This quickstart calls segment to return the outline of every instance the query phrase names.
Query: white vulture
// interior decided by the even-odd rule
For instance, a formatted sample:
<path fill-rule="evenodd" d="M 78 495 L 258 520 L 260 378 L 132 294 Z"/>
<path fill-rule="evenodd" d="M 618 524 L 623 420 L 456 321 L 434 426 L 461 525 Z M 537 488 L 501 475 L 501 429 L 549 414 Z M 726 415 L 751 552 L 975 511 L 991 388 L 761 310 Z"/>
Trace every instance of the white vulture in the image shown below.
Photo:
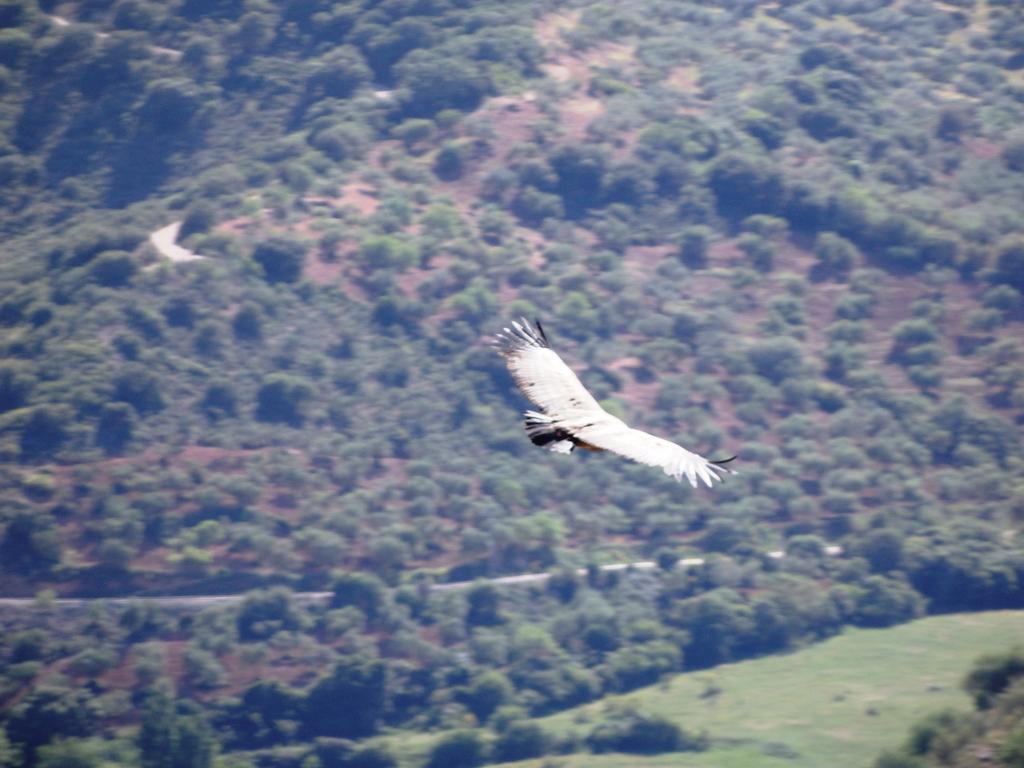
<path fill-rule="evenodd" d="M 525 429 L 532 443 L 558 453 L 570 453 L 577 447 L 593 451 L 609 451 L 643 464 L 658 467 L 678 481 L 685 476 L 693 487 L 701 480 L 709 487 L 725 473 L 733 473 L 722 465 L 735 459 L 709 460 L 665 439 L 628 426 L 621 420 L 605 411 L 558 354 L 551 349 L 539 320 L 534 327 L 524 318 L 497 334 L 495 348 L 503 356 L 515 382 L 529 400 L 542 410 L 525 412 Z"/>

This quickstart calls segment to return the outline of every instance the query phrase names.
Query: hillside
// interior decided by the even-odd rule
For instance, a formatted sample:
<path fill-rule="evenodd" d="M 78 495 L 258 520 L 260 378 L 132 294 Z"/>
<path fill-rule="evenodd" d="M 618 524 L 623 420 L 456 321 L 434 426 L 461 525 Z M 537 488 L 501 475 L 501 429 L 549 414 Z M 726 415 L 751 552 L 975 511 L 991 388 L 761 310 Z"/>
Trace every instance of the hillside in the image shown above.
<path fill-rule="evenodd" d="M 601 725 L 630 710 L 665 719 L 693 733 L 704 733 L 710 744 L 705 751 L 687 753 L 682 758 L 687 766 L 820 766 L 824 760 L 836 766 L 868 766 L 882 749 L 893 751 L 924 712 L 952 712 L 964 723 L 973 705 L 960 683 L 979 654 L 1001 653 L 1022 635 L 1024 617 L 1017 611 L 927 618 L 887 630 L 852 630 L 820 644 L 793 653 L 721 666 L 717 670 L 686 673 L 651 687 L 540 719 L 539 725 L 555 738 L 580 742 Z M 597 755 L 583 753 L 558 759 L 563 768 L 680 765 L 681 755 Z M 393 740 L 398 751 L 406 744 L 408 765 L 420 764 L 410 745 L 427 754 L 427 746 L 404 738 Z"/>
<path fill-rule="evenodd" d="M 73 596 L 252 593 L 240 606 L 181 614 L 144 605 L 74 617 L 46 610 L 2 616 L 0 707 L 8 726 L 59 700 L 75 715 L 50 735 L 135 732 L 125 698 L 170 708 L 228 753 L 372 736 L 382 728 L 494 727 L 499 708 L 529 718 L 651 683 L 665 674 L 793 648 L 852 626 L 889 626 L 924 614 L 1024 607 L 1023 492 L 1020 428 L 1024 403 L 1024 132 L 1024 25 L 1011 1 L 844 0 L 602 3 L 310 0 L 1 2 L 0 14 L 0 170 L 5 256 L 0 265 L 0 593 Z M 554 345 L 610 411 L 705 454 L 738 453 L 737 475 L 710 492 L 606 455 L 554 456 L 531 447 L 518 422 L 525 403 L 489 344 L 494 332 L 516 316 L 540 317 Z M 429 583 L 552 570 L 547 585 L 507 591 L 482 583 L 463 593 L 429 591 Z M 377 695 L 359 725 L 318 714 L 321 700 L 357 685 Z M 606 575 L 597 564 L 657 559 L 655 571 Z M 289 590 L 333 590 L 330 606 L 305 606 Z M 700 570 L 671 568 L 684 555 L 708 555 Z M 30 766 L 41 743 L 14 739 Z M 172 243 L 203 258 L 167 258 Z"/>

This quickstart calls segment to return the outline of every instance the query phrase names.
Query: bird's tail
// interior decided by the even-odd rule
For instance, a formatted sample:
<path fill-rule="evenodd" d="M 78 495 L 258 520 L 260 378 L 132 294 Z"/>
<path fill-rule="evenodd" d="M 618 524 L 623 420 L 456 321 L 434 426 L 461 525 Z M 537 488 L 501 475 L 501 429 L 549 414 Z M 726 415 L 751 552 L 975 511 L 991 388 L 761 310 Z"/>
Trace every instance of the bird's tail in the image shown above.
<path fill-rule="evenodd" d="M 525 411 L 524 428 L 531 441 L 535 444 L 557 453 L 571 453 L 575 446 L 569 433 L 564 429 L 556 425 L 552 418 L 542 413 L 534 411 Z"/>

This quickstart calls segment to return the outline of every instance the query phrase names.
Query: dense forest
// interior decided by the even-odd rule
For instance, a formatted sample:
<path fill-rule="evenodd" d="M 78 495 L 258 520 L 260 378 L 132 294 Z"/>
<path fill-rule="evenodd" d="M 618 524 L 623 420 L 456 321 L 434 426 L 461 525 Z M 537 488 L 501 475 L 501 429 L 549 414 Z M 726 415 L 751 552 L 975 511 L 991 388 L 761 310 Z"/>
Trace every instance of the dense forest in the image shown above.
<path fill-rule="evenodd" d="M 445 731 L 427 765 L 464 766 L 573 752 L 704 750 L 707 737 L 636 713 L 596 727 L 583 742 L 559 743 L 531 718 L 689 670 L 798 647 L 854 626 L 884 627 L 929 613 L 1024 607 L 1024 468 L 1020 435 L 1024 412 L 1024 19 L 1016 0 L 638 0 L 634 2 L 449 0 L 0 0 L 0 327 L 0 594 L 36 600 L 0 613 L 0 766 L 390 766 L 402 759 L 374 738 L 380 733 Z M 709 492 L 607 455 L 556 456 L 531 447 L 519 424 L 525 402 L 490 345 L 494 332 L 518 315 L 541 318 L 553 343 L 609 411 L 704 454 L 737 453 L 736 474 Z M 245 594 L 235 602 L 173 609 L 143 600 L 70 609 L 55 597 Z M 176 242 L 200 258 L 173 260 L 149 235 L 180 221 Z M 549 578 L 514 587 L 488 579 L 531 571 Z M 601 569 L 645 559 L 656 568 Z"/>

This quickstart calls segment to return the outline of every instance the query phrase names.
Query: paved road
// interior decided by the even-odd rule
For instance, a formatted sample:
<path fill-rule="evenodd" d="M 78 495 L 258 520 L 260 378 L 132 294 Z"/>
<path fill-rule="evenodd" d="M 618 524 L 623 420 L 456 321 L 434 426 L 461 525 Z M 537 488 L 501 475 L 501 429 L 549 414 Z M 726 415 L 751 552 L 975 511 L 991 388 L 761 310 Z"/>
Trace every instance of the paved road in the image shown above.
<path fill-rule="evenodd" d="M 166 608 L 184 608 L 199 609 L 208 607 L 235 605 L 247 596 L 243 593 L 226 595 L 138 596 L 99 598 L 63 598 L 41 602 L 34 598 L 0 598 L 0 608 L 36 607 L 47 605 L 63 608 L 83 608 L 98 604 L 121 606 L 143 603 Z M 538 584 L 550 580 L 552 573 L 538 572 L 497 577 L 479 580 L 430 584 L 430 590 L 439 592 L 454 591 L 467 589 L 482 581 L 500 586 Z M 655 561 L 634 561 L 636 562 L 606 564 L 599 567 L 601 572 L 619 572 L 627 570 L 652 570 L 658 566 Z M 310 604 L 326 602 L 334 594 L 328 591 L 294 593 L 293 598 L 301 603 Z M 688 569 L 702 566 L 706 561 L 704 557 L 682 558 L 676 564 L 676 568 Z M 840 555 L 843 549 L 835 544 L 825 548 L 826 555 L 833 556 Z M 767 553 L 769 557 L 778 559 L 785 556 L 784 552 L 778 550 Z M 587 569 L 581 568 L 575 572 L 581 576 L 587 574 Z"/>

